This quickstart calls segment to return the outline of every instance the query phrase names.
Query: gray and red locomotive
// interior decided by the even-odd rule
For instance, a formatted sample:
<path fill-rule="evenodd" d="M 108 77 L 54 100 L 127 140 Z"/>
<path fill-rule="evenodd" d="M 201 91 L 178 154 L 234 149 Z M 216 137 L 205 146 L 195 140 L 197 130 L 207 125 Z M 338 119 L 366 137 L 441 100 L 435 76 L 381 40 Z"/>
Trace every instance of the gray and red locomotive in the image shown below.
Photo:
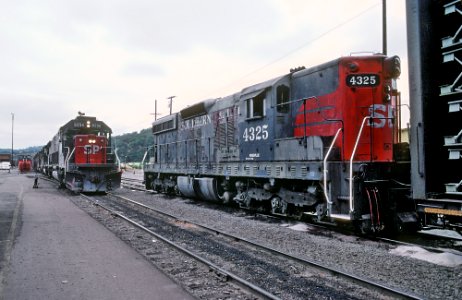
<path fill-rule="evenodd" d="M 74 119 L 71 120 L 60 128 L 58 132 L 48 144 L 43 147 L 34 157 L 34 168 L 50 177 L 54 178 L 60 182 L 61 186 L 65 187 L 74 192 L 105 192 L 120 187 L 121 175 L 120 162 L 115 152 L 112 151 L 111 142 L 111 138 L 112 130 L 103 122 L 98 120 L 94 117 L 89 117 L 81 114 Z"/>
<path fill-rule="evenodd" d="M 274 214 L 291 215 L 311 215 L 317 221 L 348 221 L 364 232 L 388 230 L 394 231 L 408 225 L 411 229 L 441 227 L 462 230 L 462 110 L 462 2 L 457 0 L 406 0 L 409 63 L 410 111 L 409 144 L 400 142 L 400 96 L 395 82 L 400 72 L 399 58 L 381 55 L 344 57 L 312 68 L 294 70 L 287 74 L 266 82 L 247 87 L 227 97 L 200 102 L 153 123 L 154 144 L 146 154 L 143 164 L 145 175 L 146 188 L 167 192 L 178 192 L 186 196 L 225 202 L 234 202 L 243 207 L 264 209 Z"/>
<path fill-rule="evenodd" d="M 282 76 L 243 89 L 227 97 L 203 101 L 155 121 L 153 125 L 154 145 L 146 152 L 143 164 L 146 188 L 164 192 L 178 192 L 185 196 L 229 203 L 234 202 L 245 208 L 262 209 L 281 215 L 308 215 L 319 221 L 349 221 L 365 232 L 391 229 L 399 224 L 415 224 L 418 220 L 409 201 L 409 188 L 401 182 L 409 182 L 409 175 L 401 170 L 409 167 L 408 154 L 408 145 L 400 142 L 399 110 L 400 100 L 396 80 L 400 74 L 400 58 L 377 55 L 343 57 L 312 68 L 300 68 Z"/>

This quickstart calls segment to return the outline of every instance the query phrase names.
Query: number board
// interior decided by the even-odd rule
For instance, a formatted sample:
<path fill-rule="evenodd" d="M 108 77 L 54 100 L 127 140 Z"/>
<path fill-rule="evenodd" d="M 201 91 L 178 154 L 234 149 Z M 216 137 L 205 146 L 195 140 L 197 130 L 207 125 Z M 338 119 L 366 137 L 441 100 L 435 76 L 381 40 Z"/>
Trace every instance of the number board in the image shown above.
<path fill-rule="evenodd" d="M 379 85 L 379 76 L 376 74 L 351 74 L 346 77 L 346 82 L 347 86 L 352 87 L 374 87 L 378 85 Z"/>
<path fill-rule="evenodd" d="M 82 121 L 74 121 L 73 126 L 74 124 L 74 128 L 84 128 L 101 129 L 102 127 L 102 125 L 98 122 L 94 122 L 88 123 L 88 124 Z M 88 126 L 89 124 L 90 126 L 90 127 Z"/>

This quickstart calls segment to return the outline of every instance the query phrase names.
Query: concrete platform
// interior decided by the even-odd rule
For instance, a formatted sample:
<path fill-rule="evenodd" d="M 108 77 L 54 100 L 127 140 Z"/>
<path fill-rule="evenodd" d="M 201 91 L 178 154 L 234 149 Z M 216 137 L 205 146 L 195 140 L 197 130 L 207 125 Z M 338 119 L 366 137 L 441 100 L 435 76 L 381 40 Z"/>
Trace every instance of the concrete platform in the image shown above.
<path fill-rule="evenodd" d="M 14 169 L 11 174 L 0 172 L 0 299 L 183 299 L 195 299 L 112 233 L 77 207 L 65 197 L 51 184 L 42 180 L 38 189 L 32 189 L 33 181 L 33 174 L 19 174 Z"/>

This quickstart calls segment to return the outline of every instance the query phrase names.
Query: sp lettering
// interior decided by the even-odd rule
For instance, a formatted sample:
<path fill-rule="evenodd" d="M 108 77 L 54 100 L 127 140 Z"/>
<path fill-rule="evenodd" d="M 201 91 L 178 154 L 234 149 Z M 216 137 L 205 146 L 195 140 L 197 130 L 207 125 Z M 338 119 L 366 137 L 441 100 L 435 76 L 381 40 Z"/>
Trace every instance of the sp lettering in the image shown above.
<path fill-rule="evenodd" d="M 381 104 L 374 104 L 369 107 L 369 114 L 372 118 L 372 122 L 368 123 L 368 126 L 370 126 L 374 128 L 383 128 L 388 125 L 389 129 L 393 127 L 394 115 L 394 109 L 391 105 Z"/>
<path fill-rule="evenodd" d="M 94 145 L 94 144 L 92 145 L 85 145 L 84 148 L 84 154 L 88 155 L 93 154 L 95 154 L 99 152 L 101 148 L 99 145 Z"/>

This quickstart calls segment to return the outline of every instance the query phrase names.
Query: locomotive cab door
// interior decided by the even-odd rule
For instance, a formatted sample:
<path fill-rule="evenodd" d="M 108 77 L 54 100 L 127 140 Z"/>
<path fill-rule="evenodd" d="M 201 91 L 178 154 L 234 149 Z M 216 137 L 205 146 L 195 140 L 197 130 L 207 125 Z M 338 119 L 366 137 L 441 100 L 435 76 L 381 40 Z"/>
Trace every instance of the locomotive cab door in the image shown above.
<path fill-rule="evenodd" d="M 271 123 L 272 115 L 270 101 L 270 93 L 271 89 L 265 88 L 261 88 L 245 94 L 243 93 L 240 100 L 240 117 L 241 121 L 238 125 L 239 130 L 240 148 L 240 155 L 241 161 L 267 161 L 272 160 L 273 156 L 273 135 Z"/>

